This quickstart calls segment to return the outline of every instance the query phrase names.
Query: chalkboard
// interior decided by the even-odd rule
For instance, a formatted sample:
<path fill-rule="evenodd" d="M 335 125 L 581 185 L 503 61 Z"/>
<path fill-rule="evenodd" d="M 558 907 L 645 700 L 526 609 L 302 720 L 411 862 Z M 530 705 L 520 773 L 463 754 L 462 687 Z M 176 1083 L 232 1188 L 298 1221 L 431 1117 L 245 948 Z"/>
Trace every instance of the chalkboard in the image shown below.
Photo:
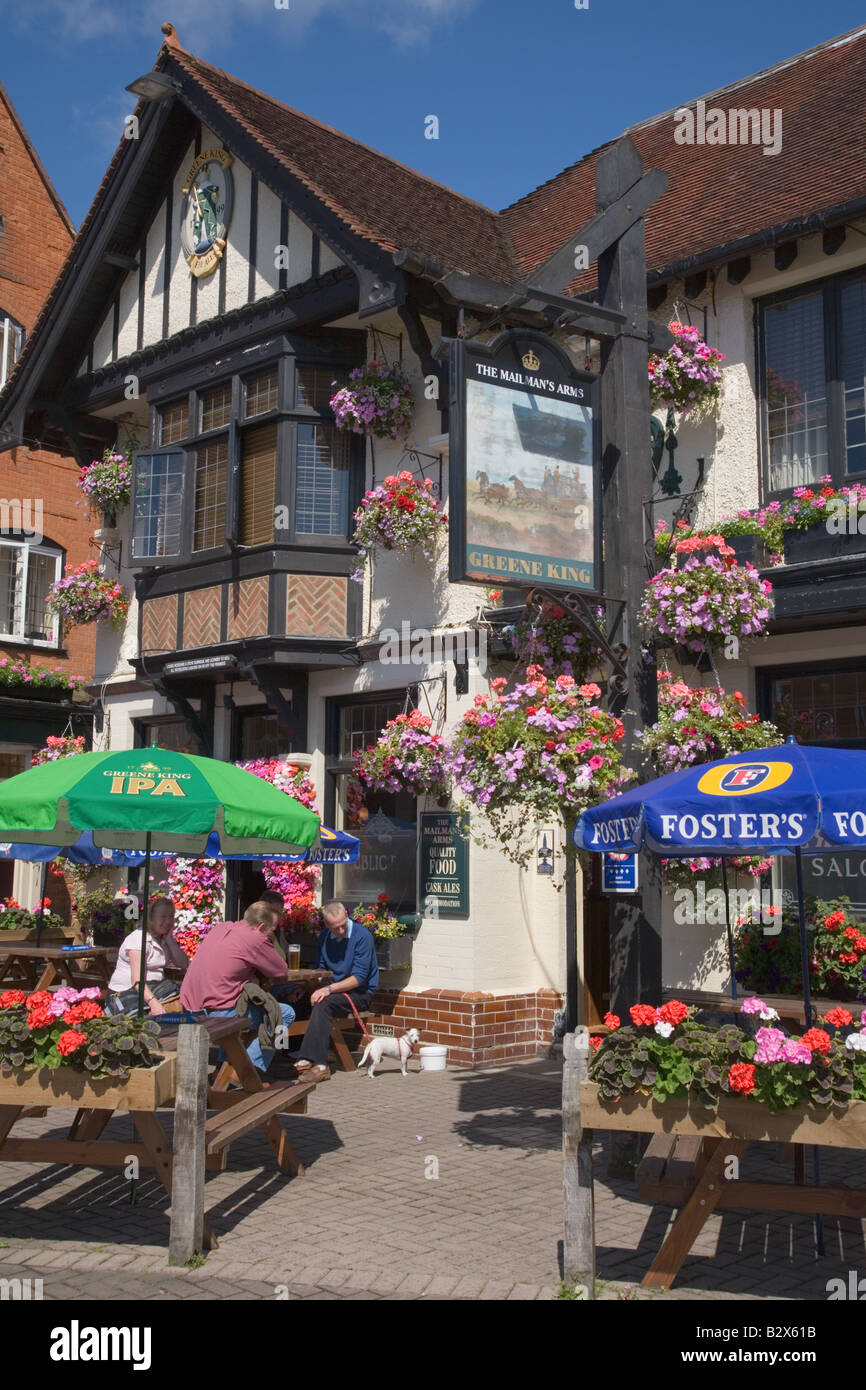
<path fill-rule="evenodd" d="M 465 815 L 457 812 L 425 812 L 421 817 L 420 907 L 426 916 L 464 918 L 469 916 L 469 848 L 468 827 Z"/>

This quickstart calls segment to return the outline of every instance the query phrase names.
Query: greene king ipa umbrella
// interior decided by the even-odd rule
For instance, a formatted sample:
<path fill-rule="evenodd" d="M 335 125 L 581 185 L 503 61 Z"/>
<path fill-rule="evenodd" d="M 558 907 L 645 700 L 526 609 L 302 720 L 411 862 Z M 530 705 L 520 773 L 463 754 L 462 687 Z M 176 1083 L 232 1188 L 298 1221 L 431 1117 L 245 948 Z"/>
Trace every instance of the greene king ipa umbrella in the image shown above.
<path fill-rule="evenodd" d="M 139 988 L 139 1018 L 143 1015 L 150 854 L 155 849 L 192 857 L 204 855 L 209 843 L 225 855 L 302 853 L 315 843 L 321 826 L 315 814 L 265 781 L 227 762 L 155 748 L 83 754 L 42 764 L 0 783 L 0 841 L 58 846 L 74 845 L 84 831 L 91 830 L 96 848 L 145 851 L 145 876 Z"/>

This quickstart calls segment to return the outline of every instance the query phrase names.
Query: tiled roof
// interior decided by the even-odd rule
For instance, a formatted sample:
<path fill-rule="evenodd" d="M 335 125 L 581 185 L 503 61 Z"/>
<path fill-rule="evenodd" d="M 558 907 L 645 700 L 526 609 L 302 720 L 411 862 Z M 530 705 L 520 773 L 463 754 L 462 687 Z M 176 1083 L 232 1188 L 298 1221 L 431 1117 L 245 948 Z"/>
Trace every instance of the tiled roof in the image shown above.
<path fill-rule="evenodd" d="M 214 100 L 354 232 L 389 253 L 406 247 L 450 268 L 463 268 L 469 259 L 474 270 L 496 279 L 512 279 L 515 268 L 495 212 L 385 155 L 255 89 L 236 78 L 172 45 L 168 51 L 181 67 Z"/>
<path fill-rule="evenodd" d="M 690 145 L 674 143 L 674 109 L 628 130 L 647 168 L 658 167 L 669 173 L 669 189 L 646 214 L 648 270 L 658 270 L 757 233 L 866 196 L 866 122 L 863 115 L 863 94 L 866 89 L 866 28 L 862 28 L 706 97 L 706 107 L 780 110 L 782 114 L 782 151 L 767 156 L 760 145 Z M 524 276 L 559 248 L 594 212 L 594 164 L 606 144 L 502 212 Z M 581 279 L 580 288 L 594 282 L 595 271 Z M 695 101 L 684 97 L 683 104 L 695 109 Z"/>

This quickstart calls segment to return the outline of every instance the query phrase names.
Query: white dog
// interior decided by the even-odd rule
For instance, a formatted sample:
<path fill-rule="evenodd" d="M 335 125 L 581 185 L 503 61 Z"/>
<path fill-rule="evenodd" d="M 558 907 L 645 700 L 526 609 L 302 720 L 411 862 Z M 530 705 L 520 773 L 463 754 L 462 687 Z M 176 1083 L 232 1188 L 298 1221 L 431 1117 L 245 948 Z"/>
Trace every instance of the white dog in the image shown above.
<path fill-rule="evenodd" d="M 414 1055 L 415 1050 L 420 1040 L 420 1035 L 417 1029 L 413 1028 L 400 1038 L 374 1037 L 369 1041 L 359 1063 L 359 1070 L 364 1067 L 369 1059 L 368 1075 L 375 1078 L 375 1068 L 385 1056 L 395 1057 L 399 1059 L 403 1077 L 407 1075 L 406 1064 L 410 1056 Z"/>

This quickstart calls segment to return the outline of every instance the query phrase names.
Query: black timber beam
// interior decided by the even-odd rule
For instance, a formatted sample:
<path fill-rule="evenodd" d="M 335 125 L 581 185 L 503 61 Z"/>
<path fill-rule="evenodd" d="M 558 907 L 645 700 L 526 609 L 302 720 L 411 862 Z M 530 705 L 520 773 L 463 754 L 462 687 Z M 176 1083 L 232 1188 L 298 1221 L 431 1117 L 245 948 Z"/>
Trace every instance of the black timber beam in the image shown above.
<path fill-rule="evenodd" d="M 729 262 L 727 266 L 727 279 L 729 284 L 734 285 L 740 284 L 749 274 L 751 270 L 751 257 L 747 256 L 743 256 Z"/>
<path fill-rule="evenodd" d="M 539 290 L 560 291 L 572 282 L 577 274 L 595 261 L 645 215 L 646 211 L 668 190 L 668 175 L 662 170 L 655 169 L 647 172 L 609 206 L 599 210 L 556 251 L 535 269 L 527 283 L 533 288 Z"/>
<path fill-rule="evenodd" d="M 823 254 L 830 256 L 835 254 L 841 247 L 844 243 L 846 238 L 846 227 L 843 225 L 826 229 L 823 234 L 822 239 L 822 248 Z"/>
<path fill-rule="evenodd" d="M 708 275 L 707 271 L 701 270 L 685 277 L 684 282 L 684 292 L 687 299 L 694 300 L 698 299 L 706 288 Z"/>
<path fill-rule="evenodd" d="M 648 286 L 647 295 L 647 305 L 650 312 L 655 312 L 664 303 L 668 296 L 668 288 L 667 284 Z"/>
<path fill-rule="evenodd" d="M 776 270 L 781 271 L 787 270 L 796 258 L 798 249 L 796 240 L 791 240 L 775 246 L 774 253 L 774 263 Z"/>
<path fill-rule="evenodd" d="M 128 255 L 114 251 L 106 251 L 103 260 L 105 264 L 121 269 L 128 272 L 137 270 L 139 267 L 139 261 L 137 257 L 132 255 Z"/>

